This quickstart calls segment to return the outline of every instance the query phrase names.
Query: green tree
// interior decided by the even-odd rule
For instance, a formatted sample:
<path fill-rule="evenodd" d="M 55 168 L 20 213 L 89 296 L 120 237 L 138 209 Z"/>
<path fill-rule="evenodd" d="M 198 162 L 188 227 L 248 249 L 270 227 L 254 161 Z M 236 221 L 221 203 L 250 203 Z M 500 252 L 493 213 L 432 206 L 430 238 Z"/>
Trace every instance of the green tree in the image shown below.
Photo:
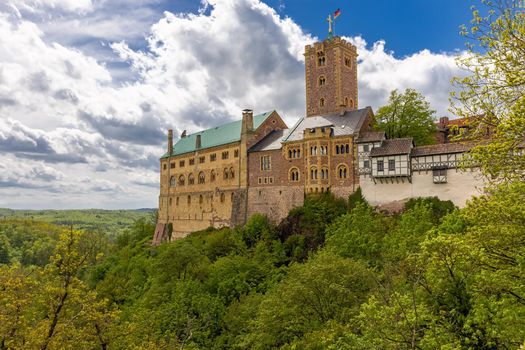
<path fill-rule="evenodd" d="M 474 8 L 470 27 L 462 26 L 462 33 L 468 40 L 469 53 L 457 57 L 457 64 L 468 73 L 463 77 L 459 77 L 454 80 L 459 92 L 451 94 L 452 111 L 456 114 L 470 119 L 473 129 L 471 136 L 476 137 L 493 128 L 494 135 L 490 143 L 480 145 L 472 150 L 471 154 L 475 162 L 480 164 L 485 175 L 493 181 L 525 180 L 525 153 L 517 151 L 525 140 L 525 75 L 522 70 L 525 65 L 525 13 L 522 0 L 482 0 L 488 13 L 482 15 L 478 9 Z"/>
<path fill-rule="evenodd" d="M 376 116 L 376 128 L 385 131 L 388 138 L 395 138 L 412 137 L 416 145 L 425 145 L 435 143 L 434 135 L 436 131 L 435 118 L 435 111 L 430 109 L 430 105 L 420 93 L 413 89 L 406 89 L 404 93 L 400 93 L 396 90 L 392 91 L 389 98 L 388 104 L 378 109 Z"/>
<path fill-rule="evenodd" d="M 374 212 L 373 208 L 363 203 L 357 203 L 351 213 L 343 215 L 334 221 L 326 230 L 326 249 L 343 257 L 350 258 L 363 261 L 366 265 L 377 266 L 381 264 L 382 241 L 388 227 L 387 220 Z"/>
<path fill-rule="evenodd" d="M 331 320 L 341 321 L 348 320 L 357 314 L 359 306 L 366 298 L 372 284 L 372 275 L 362 263 L 340 257 L 331 253 L 321 251 L 314 257 L 304 264 L 293 264 L 287 277 L 269 293 L 261 304 L 258 317 L 254 324 L 254 331 L 251 348 L 257 349 L 278 348 L 310 332 L 321 329 L 325 323 Z"/>

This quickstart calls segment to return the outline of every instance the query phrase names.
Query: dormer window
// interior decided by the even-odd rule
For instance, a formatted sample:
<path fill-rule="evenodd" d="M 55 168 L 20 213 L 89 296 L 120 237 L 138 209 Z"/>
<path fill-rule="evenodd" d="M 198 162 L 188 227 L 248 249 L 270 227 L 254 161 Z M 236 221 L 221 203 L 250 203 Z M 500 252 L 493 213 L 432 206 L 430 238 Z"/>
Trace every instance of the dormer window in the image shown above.
<path fill-rule="evenodd" d="M 326 60 L 326 59 L 325 55 L 323 51 L 318 51 L 317 54 L 317 60 L 318 66 L 325 66 Z"/>

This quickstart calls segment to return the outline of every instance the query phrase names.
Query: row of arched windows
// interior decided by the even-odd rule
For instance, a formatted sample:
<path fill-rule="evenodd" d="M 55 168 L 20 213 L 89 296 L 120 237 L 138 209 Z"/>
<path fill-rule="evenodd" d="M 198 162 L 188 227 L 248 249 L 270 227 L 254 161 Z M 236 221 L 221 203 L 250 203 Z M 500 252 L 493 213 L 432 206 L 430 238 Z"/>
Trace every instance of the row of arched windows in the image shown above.
<path fill-rule="evenodd" d="M 320 173 L 316 167 L 312 167 L 311 169 L 310 167 L 310 179 L 313 180 L 317 180 L 318 178 L 322 180 L 325 180 L 329 178 L 329 170 L 326 168 L 321 168 Z M 346 179 L 348 176 L 348 169 L 346 165 L 340 165 L 337 169 L 337 174 L 339 179 Z M 298 175 L 298 170 L 297 172 L 297 177 Z"/>
<path fill-rule="evenodd" d="M 349 144 L 344 144 L 342 145 L 336 145 L 335 148 L 335 153 L 338 154 L 346 154 L 350 153 L 350 148 Z"/>
<path fill-rule="evenodd" d="M 179 175 L 178 177 L 175 175 L 170 177 L 170 187 L 180 186 L 184 186 L 186 183 L 186 179 L 185 175 Z M 233 167 L 228 168 L 224 168 L 223 173 L 223 177 L 225 180 L 230 179 L 235 179 L 235 171 Z M 198 175 L 198 184 L 206 184 L 206 177 L 205 173 L 201 171 Z M 195 185 L 195 179 L 194 175 L 190 173 L 187 177 L 187 181 L 188 185 Z M 211 170 L 210 175 L 210 181 L 213 182 L 216 180 L 216 174 L 214 170 Z"/>
<path fill-rule="evenodd" d="M 328 153 L 328 146 L 320 146 L 319 149 L 319 154 L 322 155 L 327 155 Z M 316 146 L 311 146 L 310 149 L 310 155 L 313 156 L 317 155 L 318 153 L 318 147 Z"/>
<path fill-rule="evenodd" d="M 293 159 L 300 158 L 301 154 L 301 150 L 299 149 L 291 149 L 289 150 L 288 151 L 288 157 L 289 159 Z"/>

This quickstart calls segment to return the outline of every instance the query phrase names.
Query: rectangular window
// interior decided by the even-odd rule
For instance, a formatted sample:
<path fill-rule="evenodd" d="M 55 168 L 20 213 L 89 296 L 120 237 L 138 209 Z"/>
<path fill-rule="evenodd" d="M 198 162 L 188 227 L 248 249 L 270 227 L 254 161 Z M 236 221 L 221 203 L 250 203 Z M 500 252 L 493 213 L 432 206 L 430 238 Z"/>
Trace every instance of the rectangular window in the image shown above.
<path fill-rule="evenodd" d="M 443 183 L 447 183 L 447 171 L 448 170 L 440 168 L 442 169 L 433 169 L 433 182 L 437 184 Z"/>
<path fill-rule="evenodd" d="M 395 160 L 390 159 L 388 162 L 388 167 L 389 171 L 395 171 Z"/>
<path fill-rule="evenodd" d="M 269 183 L 272 184 L 273 184 L 273 177 L 270 177 L 269 179 Z"/>
<path fill-rule="evenodd" d="M 377 171 L 379 172 L 383 172 L 384 170 L 384 161 L 382 160 L 378 160 L 377 163 Z"/>
<path fill-rule="evenodd" d="M 261 184 L 262 184 L 262 179 L 260 176 L 258 179 L 258 183 Z"/>
<path fill-rule="evenodd" d="M 223 152 L 222 153 L 222 159 L 224 160 L 229 158 L 229 152 L 227 151 Z"/>
<path fill-rule="evenodd" d="M 239 150 L 235 149 L 237 150 L 234 150 L 234 156 L 235 158 L 239 157 Z"/>
<path fill-rule="evenodd" d="M 163 170 L 166 170 L 167 169 L 167 165 L 165 164 L 163 164 Z"/>
<path fill-rule="evenodd" d="M 266 171 L 272 170 L 271 169 L 271 156 L 262 156 L 261 159 L 261 170 Z"/>
<path fill-rule="evenodd" d="M 363 151 L 365 152 L 369 152 L 369 145 L 367 144 L 363 146 Z"/>
<path fill-rule="evenodd" d="M 175 168 L 175 162 L 171 162 L 170 164 L 170 168 L 173 169 Z"/>
<path fill-rule="evenodd" d="M 189 165 L 194 165 L 195 164 L 195 160 L 196 159 L 192 158 L 190 159 L 189 160 Z"/>
<path fill-rule="evenodd" d="M 182 160 L 180 161 L 179 162 L 179 167 L 184 167 L 185 166 L 185 162 L 186 161 Z"/>
<path fill-rule="evenodd" d="M 364 163 L 364 168 L 369 168 L 370 167 L 369 162 L 369 160 L 365 160 Z"/>
<path fill-rule="evenodd" d="M 210 162 L 216 161 L 216 154 L 214 153 L 210 155 Z"/>
<path fill-rule="evenodd" d="M 199 158 L 199 162 L 200 164 L 205 163 L 205 158 L 206 157 L 202 156 L 200 157 Z"/>

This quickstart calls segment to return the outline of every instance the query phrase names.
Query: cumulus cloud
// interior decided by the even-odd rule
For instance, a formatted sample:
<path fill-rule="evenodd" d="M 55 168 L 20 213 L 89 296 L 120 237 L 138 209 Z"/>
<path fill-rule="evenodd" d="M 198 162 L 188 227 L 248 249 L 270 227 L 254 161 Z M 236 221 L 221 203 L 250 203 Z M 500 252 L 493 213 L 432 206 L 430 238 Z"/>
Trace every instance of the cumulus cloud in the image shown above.
<path fill-rule="evenodd" d="M 33 207 L 35 195 L 51 206 L 76 207 L 82 206 L 103 207 L 155 206 L 158 193 L 158 158 L 163 152 L 166 131 L 170 126 L 179 133 L 183 130 L 194 131 L 240 118 L 240 111 L 248 106 L 261 113 L 275 108 L 291 126 L 305 109 L 303 49 L 305 45 L 317 40 L 291 19 L 283 16 L 259 0 L 203 0 L 200 11 L 193 13 L 160 13 L 151 7 L 157 0 L 112 1 L 34 0 L 9 0 L 0 7 L 0 141 L 1 186 L 0 206 Z M 422 51 L 406 57 L 397 57 L 386 49 L 388 43 L 380 42 L 368 45 L 363 38 L 349 38 L 359 49 L 359 82 L 360 106 L 378 107 L 386 102 L 391 89 L 416 88 L 428 97 L 433 107 L 441 114 L 446 113 L 450 77 L 459 74 L 452 55 Z M 127 19 L 122 9 L 132 5 L 145 10 L 143 15 L 130 10 Z M 137 48 L 137 36 L 144 36 L 144 46 Z M 102 38 L 112 45 L 99 44 Z"/>

